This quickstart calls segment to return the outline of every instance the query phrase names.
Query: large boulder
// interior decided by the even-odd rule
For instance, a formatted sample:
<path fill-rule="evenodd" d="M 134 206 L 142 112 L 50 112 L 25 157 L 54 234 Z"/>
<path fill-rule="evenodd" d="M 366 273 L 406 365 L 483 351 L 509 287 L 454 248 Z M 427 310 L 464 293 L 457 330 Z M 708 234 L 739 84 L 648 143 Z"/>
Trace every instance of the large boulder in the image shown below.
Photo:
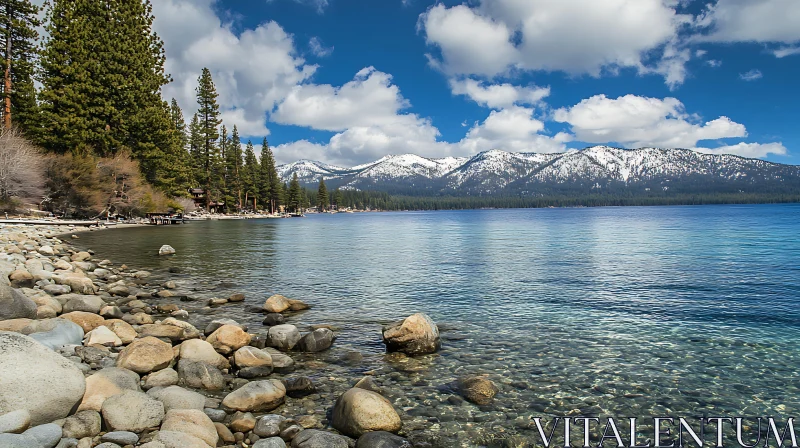
<path fill-rule="evenodd" d="M 284 385 L 280 381 L 274 380 L 253 381 L 234 391 L 227 395 L 223 400 L 222 405 L 228 408 L 244 412 L 250 412 L 269 411 L 278 407 L 284 402 L 286 393 Z"/>
<path fill-rule="evenodd" d="M 99 296 L 91 295 L 68 294 L 66 295 L 59 296 L 59 300 L 63 305 L 62 311 L 65 313 L 76 311 L 81 311 L 91 313 L 98 314 L 101 308 L 106 305 L 104 301 Z"/>
<path fill-rule="evenodd" d="M 117 360 L 117 366 L 128 369 L 141 374 L 147 373 L 165 368 L 172 362 L 174 353 L 171 344 L 162 341 L 153 337 L 144 337 L 146 338 L 136 340 L 126 347 L 121 351 Z"/>
<path fill-rule="evenodd" d="M 218 436 L 216 428 L 211 420 L 202 410 L 194 409 L 172 409 L 167 412 L 160 431 L 172 431 L 187 434 L 198 438 L 202 440 L 211 447 L 216 447 L 218 440 Z"/>
<path fill-rule="evenodd" d="M 490 403 L 499 390 L 495 384 L 487 378 L 480 376 L 470 376 L 458 380 L 458 389 L 460 393 L 466 400 L 478 405 L 485 405 Z"/>
<path fill-rule="evenodd" d="M 55 318 L 44 320 L 36 321 L 22 329 L 22 333 L 28 335 L 42 344 L 51 349 L 56 350 L 66 345 L 80 345 L 84 336 L 84 331 L 82 327 L 75 323 L 65 319 Z"/>
<path fill-rule="evenodd" d="M 425 314 L 418 313 L 408 317 L 402 321 L 390 325 L 383 328 L 383 339 L 388 352 L 401 352 L 410 355 L 417 355 L 433 353 L 439 350 L 441 345 L 438 327 L 432 319 Z"/>
<path fill-rule="evenodd" d="M 80 311 L 73 311 L 73 312 L 62 314 L 60 318 L 69 320 L 78 325 L 86 332 L 92 331 L 94 329 L 105 324 L 105 320 L 102 316 L 92 313 Z"/>
<path fill-rule="evenodd" d="M 239 377 L 248 379 L 269 376 L 272 372 L 272 358 L 270 354 L 255 347 L 247 346 L 241 348 L 234 353 L 234 362 L 239 370 Z"/>
<path fill-rule="evenodd" d="M 163 388 L 158 387 L 150 390 L 147 394 L 163 403 L 167 412 L 174 409 L 194 409 L 202 411 L 205 404 L 205 397 L 197 392 L 191 391 L 178 386 L 171 386 Z"/>
<path fill-rule="evenodd" d="M 225 388 L 225 380 L 220 370 L 213 366 L 206 363 L 186 360 L 179 360 L 178 365 L 179 384 L 194 388 L 214 391 L 215 390 L 221 390 Z"/>
<path fill-rule="evenodd" d="M 177 371 L 171 368 L 167 368 L 154 372 L 147 376 L 143 387 L 147 390 L 157 387 L 167 387 L 177 385 L 179 381 L 179 376 Z"/>
<path fill-rule="evenodd" d="M 292 440 L 291 447 L 294 448 L 348 448 L 349 446 L 348 439 L 339 435 L 323 431 L 311 429 L 306 429 L 297 434 Z"/>
<path fill-rule="evenodd" d="M 0 284 L 0 320 L 26 318 L 35 319 L 37 316 L 37 306 L 35 302 L 17 290 L 6 284 Z"/>
<path fill-rule="evenodd" d="M 165 413 L 163 403 L 150 397 L 144 393 L 133 391 L 126 391 L 108 399 L 103 403 L 102 410 L 103 419 L 110 431 L 130 431 L 138 434 L 149 428 L 159 426 L 164 419 Z"/>
<path fill-rule="evenodd" d="M 86 386 L 84 376 L 74 363 L 59 355 L 30 337 L 16 333 L 0 332 L 0 415 L 17 410 L 27 410 L 31 416 L 31 425 L 35 426 L 66 417 L 77 407 L 83 397 Z"/>
<path fill-rule="evenodd" d="M 250 335 L 237 326 L 231 325 L 223 325 L 215 331 L 207 338 L 207 342 L 211 344 L 217 352 L 227 355 L 250 343 L 251 339 Z"/>
<path fill-rule="evenodd" d="M 358 388 L 352 388 L 339 397 L 334 406 L 332 417 L 332 426 L 344 434 L 356 438 L 368 432 L 377 431 L 397 432 L 401 428 L 402 424 L 399 416 L 390 402 L 385 398 L 377 393 Z"/>
<path fill-rule="evenodd" d="M 286 351 L 293 349 L 298 342 L 300 341 L 301 337 L 300 333 L 296 326 L 289 324 L 271 326 L 268 331 L 267 340 L 267 344 L 271 347 Z"/>
<path fill-rule="evenodd" d="M 334 333 L 330 329 L 324 328 L 319 328 L 304 336 L 297 344 L 298 349 L 305 352 L 318 352 L 326 350 L 333 344 L 335 337 Z"/>
<path fill-rule="evenodd" d="M 212 321 L 208 324 L 204 330 L 204 334 L 207 336 L 211 334 L 224 325 L 232 325 L 240 327 L 243 331 L 247 331 L 247 326 L 239 324 L 237 321 L 231 319 L 225 318 L 220 318 Z"/>
<path fill-rule="evenodd" d="M 290 304 L 289 299 L 279 294 L 275 294 L 268 298 L 263 306 L 264 310 L 268 313 L 282 313 L 290 308 Z"/>
<path fill-rule="evenodd" d="M 67 272 L 57 275 L 51 275 L 56 284 L 69 286 L 72 292 L 83 294 L 94 294 L 96 291 L 95 285 L 93 284 L 92 280 L 84 275 L 72 272 Z"/>
<path fill-rule="evenodd" d="M 130 370 L 122 368 L 110 367 L 105 368 L 90 376 L 86 380 L 86 391 L 80 404 L 79 410 L 88 410 L 101 411 L 103 403 L 109 398 L 128 390 L 133 391 L 140 391 L 139 383 L 140 379 L 138 374 Z"/>
<path fill-rule="evenodd" d="M 180 346 L 179 356 L 181 360 L 185 360 L 197 362 L 202 362 L 213 366 L 219 369 L 226 369 L 230 367 L 228 360 L 217 352 L 211 344 L 206 341 L 198 339 L 192 339 L 182 342 Z"/>

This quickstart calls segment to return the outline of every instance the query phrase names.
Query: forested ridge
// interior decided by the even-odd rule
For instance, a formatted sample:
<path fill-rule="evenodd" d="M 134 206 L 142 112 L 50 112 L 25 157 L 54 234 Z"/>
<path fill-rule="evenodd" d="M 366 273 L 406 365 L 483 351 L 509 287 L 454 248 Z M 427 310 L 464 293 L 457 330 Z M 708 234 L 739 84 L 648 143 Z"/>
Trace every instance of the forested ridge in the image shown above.
<path fill-rule="evenodd" d="M 297 208 L 303 204 L 301 187 L 284 185 L 276 174 L 274 157 L 265 138 L 262 142 L 261 157 L 257 157 L 252 142 L 241 142 L 236 123 L 222 123 L 215 85 L 208 68 L 198 74 L 197 107 L 186 115 L 174 98 L 168 102 L 162 98 L 162 88 L 172 80 L 165 70 L 164 42 L 152 31 L 153 17 L 151 0 L 53 0 L 44 10 L 46 38 L 38 35 L 40 11 L 28 0 L 1 0 L 0 5 L 4 54 L 3 63 L 3 129 L 15 146 L 25 146 L 25 154 L 32 158 L 40 148 L 44 153 L 37 163 L 30 164 L 0 192 L 6 207 L 15 205 L 15 198 L 41 196 L 41 207 L 65 215 L 86 215 L 108 213 L 129 215 L 175 208 L 191 208 L 190 187 L 202 191 L 204 206 L 218 211 L 235 212 L 245 208 L 274 211 L 282 204 Z M 34 179 L 41 180 L 43 190 L 37 190 Z M 42 83 L 37 91 L 33 81 Z"/>
<path fill-rule="evenodd" d="M 197 74 L 196 104 L 192 110 L 183 111 L 176 100 L 165 101 L 161 90 L 172 81 L 165 69 L 166 57 L 162 41 L 153 30 L 152 0 L 51 0 L 42 12 L 28 0 L 0 0 L 3 81 L 2 134 L 0 138 L 0 207 L 11 211 L 26 203 L 63 216 L 141 215 L 148 212 L 201 208 L 221 212 L 299 210 L 314 205 L 321 209 L 349 207 L 363 209 L 404 210 L 462 209 L 467 208 L 682 204 L 766 202 L 794 202 L 800 200 L 800 193 L 793 190 L 697 193 L 691 191 L 651 192 L 611 190 L 601 193 L 552 189 L 531 191 L 528 185 L 489 195 L 474 194 L 485 184 L 476 184 L 473 191 L 447 192 L 396 187 L 372 191 L 338 188 L 342 182 L 331 178 L 331 192 L 320 178 L 310 184 L 296 178 L 281 179 L 277 171 L 275 158 L 266 138 L 260 141 L 262 149 L 259 156 L 252 141 L 242 142 L 236 123 L 223 123 L 212 73 L 206 68 Z M 46 32 L 39 36 L 41 25 Z"/>

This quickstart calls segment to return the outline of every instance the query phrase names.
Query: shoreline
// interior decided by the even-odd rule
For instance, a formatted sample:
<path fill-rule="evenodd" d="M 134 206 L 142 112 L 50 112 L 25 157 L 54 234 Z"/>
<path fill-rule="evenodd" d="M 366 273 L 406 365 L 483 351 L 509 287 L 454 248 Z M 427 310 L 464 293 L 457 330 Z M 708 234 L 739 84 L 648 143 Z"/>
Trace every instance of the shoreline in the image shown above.
<path fill-rule="evenodd" d="M 87 385 L 78 409 L 87 415 L 100 415 L 106 429 L 115 429 L 114 423 L 107 421 L 104 405 L 86 407 L 86 401 L 96 399 L 95 381 L 116 381 L 110 371 L 124 369 L 136 375 L 138 387 L 130 388 L 144 401 L 164 403 L 166 413 L 160 424 L 162 434 L 170 421 L 169 402 L 194 396 L 195 406 L 214 425 L 219 442 L 207 446 L 277 446 L 257 442 L 276 438 L 290 446 L 312 446 L 294 440 L 314 437 L 336 446 L 352 446 L 364 433 L 359 425 L 372 427 L 372 438 L 398 447 L 407 441 L 395 434 L 412 439 L 416 446 L 429 446 L 418 423 L 402 428 L 408 416 L 388 399 L 374 379 L 375 371 L 338 376 L 343 372 L 325 374 L 326 350 L 336 343 L 336 327 L 320 323 L 302 332 L 288 321 L 309 307 L 301 301 L 272 295 L 261 308 L 272 325 L 249 329 L 227 318 L 224 306 L 245 306 L 243 294 L 234 294 L 227 298 L 198 299 L 178 285 L 193 279 L 161 279 L 154 285 L 152 273 L 118 264 L 124 260 L 97 260 L 89 249 L 67 239 L 83 232 L 140 226 L 133 224 L 119 226 L 88 228 L 53 225 L 0 225 L 0 244 L 4 245 L 1 268 L 15 290 L 36 304 L 35 317 L 0 319 L 0 329 L 2 338 L 22 333 L 50 340 L 56 338 L 55 354 L 72 362 Z M 69 437 L 73 421 L 85 415 L 71 411 L 51 421 L 36 420 L 37 409 L 29 409 L 32 422 L 54 430 L 58 425 L 65 437 L 93 447 L 85 438 Z M 136 432 L 138 446 L 158 448 L 173 447 L 153 426 Z M 138 346 L 147 346 L 145 352 L 169 352 L 170 360 L 164 365 L 152 365 L 154 360 L 136 354 Z M 358 414 L 362 401 L 381 409 L 379 420 Z M 416 358 L 398 352 L 386 355 L 401 360 Z M 211 318 L 212 322 L 204 329 L 190 324 Z M 91 436 L 93 443 L 105 441 L 103 431 Z M 0 408 L 0 424 L 8 410 Z M 247 396 L 237 398 L 245 404 L 234 404 L 237 394 Z M 80 337 L 68 331 L 80 328 Z M 263 429 L 270 424 L 279 431 Z M 355 404 L 338 404 L 351 399 Z M 251 303 L 247 312 L 255 312 Z M 192 418 L 206 420 L 198 414 Z"/>

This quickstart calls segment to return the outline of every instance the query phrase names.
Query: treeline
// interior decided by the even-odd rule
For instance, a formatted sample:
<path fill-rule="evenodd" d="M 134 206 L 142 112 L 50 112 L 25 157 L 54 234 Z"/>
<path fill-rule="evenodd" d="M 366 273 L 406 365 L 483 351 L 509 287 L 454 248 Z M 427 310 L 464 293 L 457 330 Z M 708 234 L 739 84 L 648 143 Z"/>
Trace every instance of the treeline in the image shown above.
<path fill-rule="evenodd" d="M 633 196 L 606 194 L 578 195 L 558 195 L 542 197 L 510 196 L 459 197 L 449 196 L 424 197 L 412 196 L 394 196 L 387 193 L 370 191 L 346 191 L 341 191 L 340 207 L 367 210 L 401 211 L 406 210 L 459 210 L 489 208 L 526 208 L 571 207 L 626 206 L 689 205 L 732 204 L 779 203 L 793 203 L 800 202 L 800 194 L 717 193 L 707 194 L 657 194 Z"/>
<path fill-rule="evenodd" d="M 39 164 L 46 177 L 43 206 L 59 213 L 78 215 L 100 213 L 135 214 L 172 207 L 191 208 L 191 202 L 172 199 L 189 197 L 192 188 L 201 190 L 202 207 L 229 212 L 247 208 L 274 211 L 287 200 L 289 186 L 282 183 L 276 172 L 274 158 L 265 138 L 259 159 L 251 142 L 243 146 L 235 123 L 222 124 L 216 89 L 208 68 L 198 73 L 197 108 L 187 123 L 177 101 L 166 102 L 162 98 L 162 88 L 172 81 L 164 69 L 165 59 L 162 40 L 154 33 L 151 0 L 52 0 L 46 7 L 45 40 L 38 35 L 40 10 L 28 0 L 3 0 L 0 10 L 0 43 L 5 52 L 2 63 L 4 72 L 2 118 L 4 130 L 14 129 L 25 139 L 46 152 L 46 160 Z M 36 79 L 42 84 L 38 92 L 34 85 Z M 299 189 L 293 198 L 298 204 Z"/>

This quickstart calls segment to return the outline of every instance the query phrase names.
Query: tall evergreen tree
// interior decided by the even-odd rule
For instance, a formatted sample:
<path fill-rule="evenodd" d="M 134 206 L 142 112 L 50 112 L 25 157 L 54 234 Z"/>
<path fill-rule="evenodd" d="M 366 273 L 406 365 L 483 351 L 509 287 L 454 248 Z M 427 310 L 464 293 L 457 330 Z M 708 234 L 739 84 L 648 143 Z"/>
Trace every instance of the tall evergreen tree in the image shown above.
<path fill-rule="evenodd" d="M 204 167 L 203 158 L 204 141 L 202 136 L 198 114 L 196 112 L 193 116 L 189 126 L 189 150 L 190 166 L 192 167 L 193 181 L 193 187 L 200 187 L 202 182 L 205 178 L 203 168 Z"/>
<path fill-rule="evenodd" d="M 219 161 L 217 142 L 219 138 L 219 133 L 218 129 L 221 123 L 219 107 L 217 100 L 218 96 L 209 68 L 204 68 L 198 80 L 198 86 L 196 90 L 196 94 L 198 105 L 199 132 L 203 142 L 201 157 L 204 174 L 204 188 L 206 192 L 206 209 L 210 208 L 211 196 L 213 189 L 214 172 Z"/>
<path fill-rule="evenodd" d="M 170 105 L 170 117 L 173 128 L 178 132 L 181 137 L 181 140 L 184 147 L 188 146 L 188 141 L 187 126 L 184 118 L 183 113 L 176 99 L 172 98 Z"/>
<path fill-rule="evenodd" d="M 333 203 L 337 206 L 337 210 L 341 207 L 343 208 L 344 204 L 344 200 L 343 195 L 340 189 L 336 188 L 335 192 L 334 190 Z"/>
<path fill-rule="evenodd" d="M 42 24 L 38 18 L 39 8 L 32 4 L 30 0 L 0 0 L 0 24 L 2 28 L 0 42 L 5 53 L 1 63 L 4 76 L 2 87 L 4 105 L 2 111 L 4 128 L 9 129 L 13 124 L 18 126 L 22 131 L 29 134 L 36 132 L 35 128 L 38 120 L 38 111 L 35 88 L 33 84 L 38 33 L 35 29 Z"/>
<path fill-rule="evenodd" d="M 323 212 L 327 209 L 329 205 L 329 201 L 328 192 L 326 186 L 324 182 L 324 178 L 321 177 L 318 188 L 317 197 L 317 206 L 319 211 Z"/>
<path fill-rule="evenodd" d="M 262 143 L 262 148 L 260 161 L 259 178 L 259 197 L 262 203 L 263 208 L 272 211 L 271 203 L 270 199 L 272 195 L 272 187 L 271 178 L 272 162 L 271 153 L 266 136 Z"/>
<path fill-rule="evenodd" d="M 264 198 L 270 213 L 275 213 L 279 208 L 282 202 L 282 185 L 281 180 L 277 172 L 275 160 L 274 156 L 266 138 L 265 138 L 262 144 L 262 168 L 266 177 L 265 181 L 269 183 L 268 192 L 268 197 Z"/>
<path fill-rule="evenodd" d="M 234 125 L 225 158 L 226 170 L 228 174 L 228 194 L 236 205 L 237 209 L 241 209 L 243 205 L 242 200 L 242 170 L 243 156 L 241 146 L 241 142 L 237 127 Z"/>
<path fill-rule="evenodd" d="M 253 203 L 253 210 L 256 211 L 255 201 L 257 196 L 258 186 L 257 178 L 260 172 L 260 166 L 255 154 L 254 147 L 251 141 L 248 141 L 245 151 L 244 160 L 244 164 L 242 170 L 242 188 L 244 196 L 244 206 L 248 207 Z"/>
<path fill-rule="evenodd" d="M 49 10 L 48 31 L 50 36 L 44 47 L 41 60 L 43 88 L 41 92 L 42 128 L 41 143 L 48 148 L 61 153 L 83 147 L 89 148 L 99 155 L 109 155 L 128 148 L 142 163 L 159 157 L 169 145 L 172 136 L 169 113 L 161 97 L 161 87 L 171 80 L 164 70 L 163 42 L 152 30 L 153 18 L 151 0 L 54 0 Z M 151 182 L 158 174 L 147 169 L 170 169 L 167 163 L 143 163 L 142 170 Z"/>
<path fill-rule="evenodd" d="M 296 171 L 291 180 L 289 187 L 287 198 L 287 206 L 289 207 L 290 211 L 299 212 L 303 204 L 304 200 L 303 196 L 303 192 L 299 184 L 299 182 Z"/>

